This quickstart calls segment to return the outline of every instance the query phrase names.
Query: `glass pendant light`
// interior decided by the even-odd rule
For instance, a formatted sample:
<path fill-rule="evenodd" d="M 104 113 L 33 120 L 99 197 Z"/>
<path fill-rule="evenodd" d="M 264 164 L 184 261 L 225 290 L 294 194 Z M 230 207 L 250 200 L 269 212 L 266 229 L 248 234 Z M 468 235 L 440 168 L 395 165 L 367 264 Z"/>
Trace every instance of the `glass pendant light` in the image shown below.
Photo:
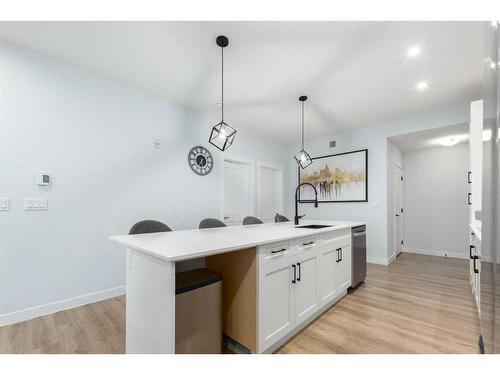
<path fill-rule="evenodd" d="M 302 114 L 301 141 L 301 149 L 294 157 L 297 162 L 300 166 L 300 167 L 304 169 L 312 163 L 312 160 L 310 156 L 304 149 L 304 103 L 307 99 L 307 96 L 302 96 L 298 98 L 302 105 Z"/>
<path fill-rule="evenodd" d="M 222 74 L 221 85 L 221 122 L 214 126 L 211 132 L 209 142 L 216 147 L 222 151 L 224 151 L 231 146 L 234 140 L 236 134 L 236 130 L 228 124 L 224 122 L 224 56 L 223 54 L 224 48 L 228 46 L 229 42 L 228 38 L 225 36 L 218 36 L 216 39 L 217 46 L 221 47 L 221 70 Z"/>

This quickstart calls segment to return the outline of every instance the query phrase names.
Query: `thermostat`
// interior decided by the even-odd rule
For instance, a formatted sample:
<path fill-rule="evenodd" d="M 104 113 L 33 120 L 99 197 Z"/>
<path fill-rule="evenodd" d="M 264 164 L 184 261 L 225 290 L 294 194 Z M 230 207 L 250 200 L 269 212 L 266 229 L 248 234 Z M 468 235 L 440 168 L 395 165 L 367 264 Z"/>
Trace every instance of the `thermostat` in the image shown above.
<path fill-rule="evenodd" d="M 48 174 L 44 173 L 36 173 L 35 176 L 35 185 L 40 186 L 45 186 L 49 185 L 50 181 L 50 177 Z"/>

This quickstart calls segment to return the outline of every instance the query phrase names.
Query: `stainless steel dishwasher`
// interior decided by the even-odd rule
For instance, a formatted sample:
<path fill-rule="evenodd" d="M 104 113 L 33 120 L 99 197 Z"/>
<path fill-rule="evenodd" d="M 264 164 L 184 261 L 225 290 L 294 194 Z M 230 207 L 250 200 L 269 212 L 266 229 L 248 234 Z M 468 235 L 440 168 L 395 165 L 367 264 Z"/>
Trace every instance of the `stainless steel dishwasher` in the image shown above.
<path fill-rule="evenodd" d="M 365 281 L 366 275 L 366 225 L 361 226 L 353 227 L 351 231 L 352 241 L 352 272 L 351 276 L 352 282 L 351 288 L 355 288 L 358 284 Z"/>

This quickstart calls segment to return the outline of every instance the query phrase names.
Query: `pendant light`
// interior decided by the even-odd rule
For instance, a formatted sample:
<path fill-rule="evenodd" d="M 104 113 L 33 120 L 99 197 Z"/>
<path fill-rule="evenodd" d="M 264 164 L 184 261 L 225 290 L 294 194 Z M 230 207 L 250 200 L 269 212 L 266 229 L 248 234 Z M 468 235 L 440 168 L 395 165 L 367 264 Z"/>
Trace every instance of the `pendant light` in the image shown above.
<path fill-rule="evenodd" d="M 307 99 L 307 96 L 302 96 L 298 98 L 301 103 L 302 110 L 301 125 L 301 149 L 294 157 L 298 164 L 304 169 L 312 163 L 312 160 L 310 156 L 304 149 L 304 104 Z"/>
<path fill-rule="evenodd" d="M 223 55 L 224 48 L 228 46 L 229 42 L 228 38 L 225 36 L 218 36 L 216 39 L 217 46 L 221 47 L 221 78 L 221 122 L 214 126 L 211 132 L 209 142 L 216 147 L 222 151 L 224 151 L 231 146 L 234 140 L 236 134 L 236 130 L 229 125 L 224 122 L 224 53 Z"/>

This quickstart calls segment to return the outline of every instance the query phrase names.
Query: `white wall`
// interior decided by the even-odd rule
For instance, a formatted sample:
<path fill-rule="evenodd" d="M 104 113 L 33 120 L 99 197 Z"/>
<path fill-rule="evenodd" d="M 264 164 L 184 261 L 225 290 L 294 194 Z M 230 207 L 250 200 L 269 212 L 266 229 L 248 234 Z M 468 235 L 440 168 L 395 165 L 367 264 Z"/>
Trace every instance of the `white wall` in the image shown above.
<path fill-rule="evenodd" d="M 217 120 L 216 109 L 210 113 L 197 113 L 164 100 L 94 75 L 22 48 L 2 42 L 0 48 L 0 197 L 11 197 L 11 210 L 0 214 L 0 318 L 9 313 L 122 286 L 125 281 L 125 253 L 123 248 L 109 241 L 106 236 L 127 233 L 133 223 L 146 217 L 165 221 L 175 230 L 196 227 L 201 219 L 209 216 L 218 217 L 220 212 L 220 152 L 208 144 L 209 130 Z M 288 166 L 288 147 L 240 131 L 231 149 L 231 153 Z M 199 144 L 208 147 L 217 159 L 213 173 L 204 177 L 197 176 L 188 169 L 187 154 L 191 147 Z M 49 210 L 45 212 L 24 212 L 23 197 L 47 197 Z M 52 175 L 53 183 L 48 188 L 33 185 L 33 174 L 42 170 Z M 153 137 L 162 140 L 160 149 L 153 149 Z"/>
<path fill-rule="evenodd" d="M 404 251 L 419 252 L 437 255 L 465 258 L 468 256 L 468 210 L 467 199 L 468 185 L 467 181 L 468 161 L 468 143 L 463 143 L 450 147 L 437 147 L 403 153 L 404 178 L 403 182 L 404 216 Z"/>
<path fill-rule="evenodd" d="M 368 148 L 369 152 L 368 173 L 369 177 L 368 186 L 368 203 L 323 203 L 316 209 L 310 204 L 303 204 L 298 208 L 302 213 L 306 213 L 308 218 L 343 220 L 358 220 L 367 222 L 367 254 L 369 262 L 387 264 L 392 251 L 388 244 L 387 187 L 387 163 L 388 155 L 387 138 L 397 135 L 469 121 L 468 104 L 462 106 L 447 108 L 439 111 L 422 114 L 418 116 L 372 127 L 329 136 L 325 136 L 310 140 L 306 140 L 305 149 L 314 157 Z M 297 181 L 297 167 L 291 159 L 288 192 L 289 212 L 293 211 L 293 196 Z M 289 153 L 294 154 L 299 150 L 298 145 L 292 145 Z M 337 140 L 337 147 L 333 148 L 328 147 L 330 140 Z"/>

